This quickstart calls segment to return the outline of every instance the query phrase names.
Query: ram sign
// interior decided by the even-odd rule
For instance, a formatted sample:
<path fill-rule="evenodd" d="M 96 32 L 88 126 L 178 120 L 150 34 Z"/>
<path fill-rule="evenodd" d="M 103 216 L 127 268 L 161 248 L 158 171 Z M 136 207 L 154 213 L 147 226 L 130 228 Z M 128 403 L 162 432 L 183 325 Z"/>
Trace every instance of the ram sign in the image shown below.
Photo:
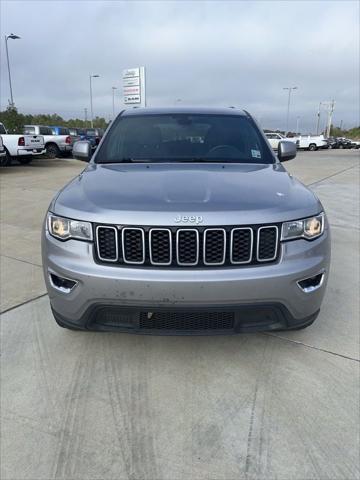
<path fill-rule="evenodd" d="M 123 96 L 125 105 L 132 105 L 146 106 L 145 74 L 145 67 L 138 67 L 136 68 L 131 68 L 123 70 Z"/>

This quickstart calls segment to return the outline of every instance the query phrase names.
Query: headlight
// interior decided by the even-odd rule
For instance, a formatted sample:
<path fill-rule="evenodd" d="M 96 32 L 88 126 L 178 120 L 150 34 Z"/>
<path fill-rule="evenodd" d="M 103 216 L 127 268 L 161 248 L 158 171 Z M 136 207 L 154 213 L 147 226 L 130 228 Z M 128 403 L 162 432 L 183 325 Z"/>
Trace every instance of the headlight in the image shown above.
<path fill-rule="evenodd" d="M 71 238 L 76 239 L 90 241 L 93 239 L 92 226 L 90 222 L 79 221 L 57 216 L 51 213 L 48 213 L 47 223 L 49 232 L 51 235 L 61 240 L 66 240 Z"/>
<path fill-rule="evenodd" d="M 289 240 L 298 238 L 313 239 L 318 237 L 322 234 L 324 230 L 325 216 L 323 212 L 319 214 L 319 215 L 305 219 L 292 221 L 288 222 L 284 222 L 282 226 L 282 231 L 281 240 Z"/>

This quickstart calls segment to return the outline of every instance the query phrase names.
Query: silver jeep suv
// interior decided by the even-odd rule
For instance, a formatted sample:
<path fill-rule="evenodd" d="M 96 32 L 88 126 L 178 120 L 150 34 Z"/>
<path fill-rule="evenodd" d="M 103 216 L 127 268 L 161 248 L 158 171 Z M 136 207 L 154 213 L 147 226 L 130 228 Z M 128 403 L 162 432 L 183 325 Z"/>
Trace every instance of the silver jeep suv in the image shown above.
<path fill-rule="evenodd" d="M 330 257 L 330 231 L 323 207 L 314 194 L 285 170 L 281 163 L 296 156 L 296 144 L 284 141 L 280 142 L 276 157 L 258 126 L 248 113 L 231 109 L 147 109 L 131 109 L 120 113 L 106 133 L 90 161 L 91 144 L 85 141 L 77 142 L 73 150 L 74 157 L 89 162 L 85 170 L 60 191 L 51 202 L 44 224 L 42 239 L 44 273 L 54 317 L 59 325 L 73 329 L 112 330 L 141 333 L 190 334 L 238 333 L 246 331 L 297 329 L 310 325 L 318 315 L 328 277 Z"/>

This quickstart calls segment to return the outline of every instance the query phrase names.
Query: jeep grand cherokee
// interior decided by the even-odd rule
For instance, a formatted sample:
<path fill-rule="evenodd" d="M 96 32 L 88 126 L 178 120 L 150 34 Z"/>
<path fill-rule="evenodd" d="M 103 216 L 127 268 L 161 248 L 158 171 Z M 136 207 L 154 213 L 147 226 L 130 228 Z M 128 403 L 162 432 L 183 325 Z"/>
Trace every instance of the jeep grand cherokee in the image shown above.
<path fill-rule="evenodd" d="M 73 150 L 74 157 L 90 162 L 83 172 L 62 189 L 51 202 L 44 224 L 42 242 L 44 273 L 54 317 L 60 326 L 74 329 L 113 330 L 142 333 L 196 334 L 205 333 L 237 333 L 245 331 L 296 329 L 310 325 L 318 315 L 328 276 L 330 256 L 330 233 L 323 207 L 315 195 L 286 171 L 281 162 L 296 157 L 296 144 L 280 141 L 276 157 L 261 129 L 247 112 L 230 109 L 145 109 L 122 111 L 106 133 L 90 161 L 91 144 L 85 141 L 77 142 Z"/>

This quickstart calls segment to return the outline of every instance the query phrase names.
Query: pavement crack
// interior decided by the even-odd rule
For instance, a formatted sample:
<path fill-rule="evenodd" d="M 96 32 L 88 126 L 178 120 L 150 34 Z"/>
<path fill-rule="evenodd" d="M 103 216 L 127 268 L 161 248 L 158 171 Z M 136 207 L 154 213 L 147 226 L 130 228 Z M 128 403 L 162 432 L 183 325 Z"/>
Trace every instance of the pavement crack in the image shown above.
<path fill-rule="evenodd" d="M 42 268 L 42 265 L 40 264 L 36 264 L 29 261 L 25 260 L 10 256 L 2 254 L 1 255 L 2 257 L 10 259 L 21 262 L 34 266 Z"/>
<path fill-rule="evenodd" d="M 355 164 L 351 166 L 339 171 L 327 176 L 321 179 L 306 185 L 309 187 L 316 185 L 326 180 L 336 176 L 347 171 L 352 169 L 358 166 L 358 164 Z"/>
<path fill-rule="evenodd" d="M 300 341 L 291 339 L 277 335 L 274 334 L 269 332 L 264 332 L 263 335 L 274 337 L 282 340 L 285 341 L 303 346 L 312 349 L 325 353 L 326 353 L 339 357 L 359 363 L 360 363 L 360 359 L 355 358 L 342 354 L 318 347 L 313 346 Z"/>
<path fill-rule="evenodd" d="M 46 294 L 48 293 L 44 293 L 32 298 L 27 300 L 21 303 L 8 308 L 0 312 L 1 316 L 2 315 L 17 308 L 32 302 L 41 298 L 48 295 Z"/>

